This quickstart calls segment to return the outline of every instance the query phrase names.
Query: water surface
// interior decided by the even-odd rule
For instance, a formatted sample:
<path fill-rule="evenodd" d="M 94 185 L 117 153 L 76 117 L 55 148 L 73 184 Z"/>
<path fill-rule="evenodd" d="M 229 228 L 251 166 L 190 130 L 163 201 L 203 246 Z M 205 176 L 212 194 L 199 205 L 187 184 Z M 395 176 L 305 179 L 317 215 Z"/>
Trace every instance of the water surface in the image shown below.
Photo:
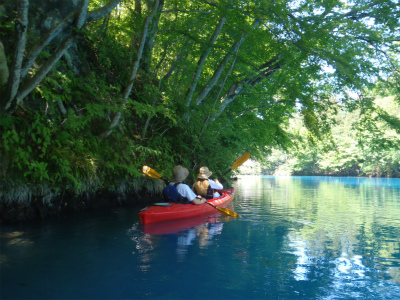
<path fill-rule="evenodd" d="M 235 183 L 236 193 L 233 205 L 228 207 L 243 216 L 240 220 L 215 214 L 183 221 L 141 226 L 137 214 L 141 207 L 72 215 L 52 220 L 2 227 L 0 261 L 1 299 L 400 299 L 400 179 L 390 179 L 309 177 L 257 177 L 243 176 Z"/>

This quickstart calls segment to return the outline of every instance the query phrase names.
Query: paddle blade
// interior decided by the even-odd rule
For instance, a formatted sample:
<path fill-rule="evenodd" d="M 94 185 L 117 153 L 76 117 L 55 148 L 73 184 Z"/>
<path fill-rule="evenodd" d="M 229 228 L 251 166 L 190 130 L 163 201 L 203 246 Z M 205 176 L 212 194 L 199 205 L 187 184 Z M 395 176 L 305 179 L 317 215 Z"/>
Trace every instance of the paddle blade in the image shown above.
<path fill-rule="evenodd" d="M 153 178 L 156 178 L 161 179 L 162 177 L 159 173 L 147 166 L 143 166 L 142 169 L 143 173 L 144 173 L 149 176 Z"/>
<path fill-rule="evenodd" d="M 237 217 L 241 218 L 241 216 L 233 211 L 226 208 L 219 207 L 215 207 L 221 214 L 229 216 Z"/>
<path fill-rule="evenodd" d="M 235 169 L 240 166 L 250 158 L 250 153 L 245 153 L 245 154 L 241 156 L 241 157 L 237 159 L 231 168 L 231 170 Z"/>

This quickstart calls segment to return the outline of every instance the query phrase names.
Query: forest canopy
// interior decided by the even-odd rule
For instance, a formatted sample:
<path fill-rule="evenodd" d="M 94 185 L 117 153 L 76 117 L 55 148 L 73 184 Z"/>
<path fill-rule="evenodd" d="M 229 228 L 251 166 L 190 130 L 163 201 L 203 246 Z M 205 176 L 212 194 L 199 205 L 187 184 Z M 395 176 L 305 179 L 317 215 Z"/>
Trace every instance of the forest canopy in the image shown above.
<path fill-rule="evenodd" d="M 49 202 L 66 192 L 80 194 L 104 189 L 122 194 L 140 190 L 159 191 L 159 185 L 141 175 L 141 166 L 147 164 L 168 178 L 175 163 L 189 167 L 193 179 L 199 167 L 205 165 L 220 174 L 245 152 L 250 152 L 254 159 L 261 161 L 275 149 L 289 151 L 329 140 L 338 114 L 358 112 L 360 137 L 357 142 L 369 141 L 371 147 L 397 149 L 398 143 L 378 138 L 376 124 L 383 124 L 399 132 L 399 116 L 378 108 L 373 100 L 379 96 L 393 96 L 394 103 L 399 104 L 399 76 L 400 6 L 398 0 L 259 1 L 209 0 L 188 1 L 140 0 L 87 0 L 73 1 L 29 0 L 1 0 L 0 5 L 0 130 L 3 142 L 0 146 L 0 181 L 2 202 L 27 201 L 36 198 Z M 301 119 L 303 132 L 295 135 L 289 128 L 290 120 Z M 320 149 L 329 152 L 335 146 L 332 140 Z"/>

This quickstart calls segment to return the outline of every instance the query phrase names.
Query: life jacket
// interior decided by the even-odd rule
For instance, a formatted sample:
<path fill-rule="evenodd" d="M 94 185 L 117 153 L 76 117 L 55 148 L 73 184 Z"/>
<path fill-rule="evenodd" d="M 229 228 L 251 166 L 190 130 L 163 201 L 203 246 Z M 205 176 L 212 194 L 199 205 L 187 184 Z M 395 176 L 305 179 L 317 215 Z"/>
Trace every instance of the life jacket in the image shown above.
<path fill-rule="evenodd" d="M 163 188 L 162 194 L 164 201 L 168 202 L 181 203 L 185 204 L 189 203 L 189 202 L 186 197 L 183 197 L 177 190 L 177 186 L 182 182 L 178 182 L 173 185 L 168 184 L 164 189 Z"/>
<path fill-rule="evenodd" d="M 210 185 L 209 181 L 206 179 L 204 180 L 199 180 L 195 183 L 194 188 L 195 192 L 203 197 L 207 199 L 213 199 L 213 192 L 214 192 Z"/>

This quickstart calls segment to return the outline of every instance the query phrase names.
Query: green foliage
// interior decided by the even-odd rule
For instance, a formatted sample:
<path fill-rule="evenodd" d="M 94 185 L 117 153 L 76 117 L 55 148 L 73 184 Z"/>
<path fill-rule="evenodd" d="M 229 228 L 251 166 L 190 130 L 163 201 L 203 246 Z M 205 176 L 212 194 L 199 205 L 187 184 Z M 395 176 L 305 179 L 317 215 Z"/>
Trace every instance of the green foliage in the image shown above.
<path fill-rule="evenodd" d="M 302 123 L 298 123 L 289 128 L 295 138 L 294 147 L 289 148 L 290 155 L 285 154 L 281 151 L 277 151 L 267 159 L 272 161 L 270 165 L 275 163 L 274 169 L 276 174 L 281 173 L 283 168 L 288 173 L 302 175 L 326 175 L 349 176 L 380 176 L 399 177 L 400 137 L 398 132 L 400 116 L 400 111 L 393 101 L 394 97 L 379 98 L 371 96 L 358 99 L 358 106 L 362 108 L 349 112 L 342 111 L 337 117 L 336 122 L 328 139 L 323 139 L 315 143 L 311 143 L 303 138 L 306 129 Z"/>
<path fill-rule="evenodd" d="M 345 170 L 370 175 L 378 169 L 384 174 L 395 174 L 398 163 L 399 114 L 376 104 L 376 93 L 354 100 L 345 93 L 373 90 L 381 78 L 383 88 L 389 96 L 398 94 L 398 78 L 392 73 L 398 64 L 396 57 L 399 34 L 398 5 L 391 1 L 346 2 L 333 0 L 325 1 L 255 1 L 222 3 L 205 1 L 183 1 L 162 1 L 161 14 L 156 14 L 149 24 L 148 31 L 144 32 L 144 22 L 152 9 L 152 1 L 124 1 L 106 18 L 89 23 L 77 33 L 75 56 L 61 60 L 12 115 L 1 114 L 0 131 L 3 142 L 0 146 L 0 179 L 10 178 L 23 184 L 50 186 L 55 195 L 65 191 L 77 194 L 104 189 L 123 194 L 145 189 L 155 194 L 160 188 L 152 181 L 142 181 L 141 166 L 147 164 L 168 178 L 174 165 L 181 164 L 189 168 L 193 179 L 199 166 L 206 165 L 217 174 L 225 172 L 239 156 L 249 151 L 254 159 L 265 162 L 266 154 L 274 154 L 268 169 L 277 168 L 286 174 L 344 174 Z M 142 40 L 143 52 L 129 97 L 124 96 L 135 61 L 140 53 L 139 46 Z M 40 58 L 30 70 L 30 76 L 37 73 L 52 51 L 50 46 L 41 51 Z M 90 1 L 89 10 L 104 7 L 109 1 Z M 226 20 L 213 44 L 209 42 L 221 20 Z M 188 103 L 188 90 L 196 83 L 193 99 Z M 207 87 L 208 93 L 203 99 L 196 99 L 200 92 Z M 199 80 L 193 75 L 201 65 Z M 282 158 L 277 153 L 281 150 L 287 152 Z M 75 53 L 71 46 L 68 54 Z M 8 39 L 6 45 L 14 45 Z M 232 47 L 240 42 L 240 48 Z"/>
<path fill-rule="evenodd" d="M 23 131 L 19 131 L 15 128 L 15 125 L 25 125 L 27 120 L 21 121 L 14 117 L 4 117 L 0 123 L 3 143 L 2 151 L 6 159 L 2 159 L 4 163 L 2 173 L 20 173 L 19 176 L 27 177 L 29 181 L 36 182 L 41 182 L 50 178 L 46 168 L 48 164 L 44 158 L 47 154 L 51 139 L 51 130 L 44 124 L 41 116 L 35 114 L 30 125 Z"/>

